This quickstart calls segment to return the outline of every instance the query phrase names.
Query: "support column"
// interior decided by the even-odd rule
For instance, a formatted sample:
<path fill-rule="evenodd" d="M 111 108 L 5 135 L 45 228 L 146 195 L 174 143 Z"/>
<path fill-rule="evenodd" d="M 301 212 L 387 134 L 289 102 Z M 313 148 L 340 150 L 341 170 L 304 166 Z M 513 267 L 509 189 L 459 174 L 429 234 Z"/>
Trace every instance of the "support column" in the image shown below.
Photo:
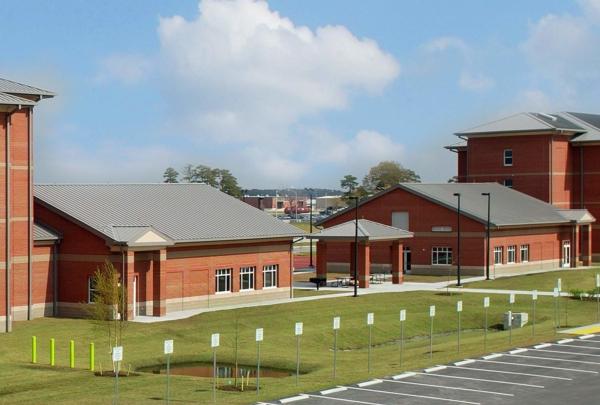
<path fill-rule="evenodd" d="M 359 288 L 368 288 L 370 279 L 370 247 L 367 241 L 359 244 L 358 255 L 358 266 Z"/>
<path fill-rule="evenodd" d="M 586 237 L 585 242 L 582 238 L 583 266 L 592 266 L 592 225 L 590 224 L 586 226 L 586 232 L 584 233 Z"/>
<path fill-rule="evenodd" d="M 167 256 L 166 249 L 161 249 L 153 255 L 153 264 L 152 268 L 153 274 L 153 316 L 162 316 L 166 315 L 166 260 Z"/>
<path fill-rule="evenodd" d="M 398 241 L 393 241 L 391 249 L 392 276 L 392 280 L 393 284 L 399 284 L 403 282 L 403 244 Z"/>
<path fill-rule="evenodd" d="M 135 252 L 128 250 L 125 252 L 126 264 L 125 268 L 126 272 L 126 303 L 126 320 L 130 320 L 134 319 L 133 302 L 133 284 L 135 264 Z"/>
<path fill-rule="evenodd" d="M 571 268 L 575 268 L 578 267 L 579 253 L 579 226 L 574 224 L 572 232 L 571 253 Z"/>
<path fill-rule="evenodd" d="M 327 243 L 324 241 L 318 241 L 316 245 L 317 251 L 316 269 L 316 273 L 317 277 L 327 278 Z"/>

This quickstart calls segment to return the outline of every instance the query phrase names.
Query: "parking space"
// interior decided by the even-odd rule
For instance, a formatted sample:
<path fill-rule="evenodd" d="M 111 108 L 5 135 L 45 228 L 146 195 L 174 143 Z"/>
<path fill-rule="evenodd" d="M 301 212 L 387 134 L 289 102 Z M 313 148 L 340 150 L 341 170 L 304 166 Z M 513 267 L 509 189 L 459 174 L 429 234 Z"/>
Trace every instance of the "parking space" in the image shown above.
<path fill-rule="evenodd" d="M 277 401 L 271 404 L 294 403 L 305 405 L 363 404 L 368 405 L 409 404 L 542 404 L 596 404 L 600 395 L 600 335 L 586 335 L 578 338 L 561 340 L 489 355 L 425 369 L 367 381 L 355 385 L 339 386 L 319 392 L 307 393 Z"/>

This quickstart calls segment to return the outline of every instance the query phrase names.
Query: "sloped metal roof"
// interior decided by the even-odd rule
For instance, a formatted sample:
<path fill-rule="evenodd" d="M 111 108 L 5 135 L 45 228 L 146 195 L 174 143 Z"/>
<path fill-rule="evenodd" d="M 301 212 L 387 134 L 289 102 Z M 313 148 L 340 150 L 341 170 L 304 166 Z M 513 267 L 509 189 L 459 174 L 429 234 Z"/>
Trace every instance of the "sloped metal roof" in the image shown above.
<path fill-rule="evenodd" d="M 37 201 L 82 224 L 114 243 L 128 241 L 143 232 L 140 228 L 151 227 L 171 239 L 176 243 L 241 240 L 275 238 L 291 238 L 304 235 L 301 230 L 220 191 L 204 184 L 160 184 L 45 184 L 35 185 L 34 194 Z"/>
<path fill-rule="evenodd" d="M 4 93 L 27 95 L 34 95 L 48 97 L 54 97 L 55 93 L 43 89 L 28 85 L 16 82 L 6 79 L 0 78 L 0 92 Z"/>
<path fill-rule="evenodd" d="M 0 105 L 36 105 L 36 102 L 24 98 L 9 94 L 1 92 L 0 93 Z"/>
<path fill-rule="evenodd" d="M 572 143 L 579 144 L 595 142 L 600 142 L 600 114 L 592 114 L 572 112 L 564 112 L 559 114 L 567 117 L 575 122 L 585 130 L 585 132 L 577 136 L 571 140 Z"/>
<path fill-rule="evenodd" d="M 587 224 L 595 222 L 595 218 L 588 210 L 584 209 L 558 209 L 559 214 L 568 220 L 574 222 L 581 224 Z"/>
<path fill-rule="evenodd" d="M 60 234 L 52 230 L 48 227 L 37 222 L 34 222 L 33 229 L 33 241 L 55 241 L 61 238 Z"/>
<path fill-rule="evenodd" d="M 564 130 L 576 132 L 583 132 L 586 130 L 565 117 L 558 114 L 548 114 L 524 112 L 507 117 L 477 126 L 454 134 L 461 136 L 481 135 L 488 134 L 511 132 L 534 132 L 543 131 Z"/>
<path fill-rule="evenodd" d="M 358 239 L 363 240 L 395 240 L 413 237 L 413 233 L 402 229 L 379 223 L 365 219 L 358 219 Z M 353 220 L 310 234 L 308 237 L 313 239 L 346 240 L 350 240 L 355 238 L 356 226 L 355 221 Z"/>

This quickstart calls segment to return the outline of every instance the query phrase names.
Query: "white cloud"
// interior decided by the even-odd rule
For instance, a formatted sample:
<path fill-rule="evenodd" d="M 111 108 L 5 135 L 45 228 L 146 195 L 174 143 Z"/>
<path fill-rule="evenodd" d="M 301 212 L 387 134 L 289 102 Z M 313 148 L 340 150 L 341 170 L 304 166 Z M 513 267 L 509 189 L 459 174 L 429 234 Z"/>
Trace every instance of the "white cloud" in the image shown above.
<path fill-rule="evenodd" d="M 273 138 L 289 137 L 289 127 L 304 117 L 325 111 L 344 109 L 357 91 L 377 94 L 399 75 L 400 67 L 394 57 L 382 51 L 374 40 L 357 38 L 344 26 L 322 26 L 313 31 L 307 27 L 295 25 L 292 21 L 271 10 L 265 1 L 243 0 L 227 1 L 205 0 L 200 3 L 200 12 L 196 19 L 188 20 L 180 16 L 161 18 L 158 30 L 161 46 L 161 54 L 167 98 L 173 102 L 185 124 L 196 131 L 200 136 L 217 138 L 228 141 L 239 140 L 253 144 L 270 143 Z"/>
<path fill-rule="evenodd" d="M 473 91 L 483 91 L 492 88 L 495 84 L 494 80 L 481 74 L 472 74 L 466 71 L 462 71 L 459 81 L 460 87 L 466 90 Z"/>
<path fill-rule="evenodd" d="M 100 69 L 95 79 L 97 82 L 102 83 L 115 80 L 127 84 L 136 84 L 146 78 L 150 71 L 152 65 L 149 59 L 145 56 L 133 54 L 113 54 L 103 59 L 100 64 Z"/>
<path fill-rule="evenodd" d="M 432 40 L 423 45 L 423 49 L 427 52 L 431 53 L 448 51 L 449 50 L 456 50 L 463 54 L 466 57 L 470 52 L 470 48 L 465 41 L 458 37 L 450 36 L 442 36 L 444 37 L 439 37 Z"/>
<path fill-rule="evenodd" d="M 578 0 L 584 12 L 584 15 L 590 19 L 600 21 L 600 0 Z"/>

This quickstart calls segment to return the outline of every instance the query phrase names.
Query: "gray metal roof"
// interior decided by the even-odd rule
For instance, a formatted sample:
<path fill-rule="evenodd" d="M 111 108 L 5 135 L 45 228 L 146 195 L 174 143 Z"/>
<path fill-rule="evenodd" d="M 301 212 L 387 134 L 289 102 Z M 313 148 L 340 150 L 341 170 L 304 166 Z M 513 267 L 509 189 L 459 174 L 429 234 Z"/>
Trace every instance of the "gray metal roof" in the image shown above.
<path fill-rule="evenodd" d="M 365 219 L 358 219 L 358 239 L 363 240 L 395 240 L 413 237 L 413 233 L 405 230 Z M 350 240 L 355 238 L 356 226 L 355 221 L 353 220 L 310 234 L 308 237 L 312 239 L 333 240 Z"/>
<path fill-rule="evenodd" d="M 33 95 L 47 97 L 54 97 L 55 93 L 43 89 L 28 85 L 1 78 L 0 79 L 0 92 L 4 93 L 27 95 Z"/>
<path fill-rule="evenodd" d="M 600 142 L 600 114 L 591 114 L 571 112 L 563 112 L 562 115 L 575 122 L 580 126 L 585 129 L 585 132 L 572 139 L 571 142 L 575 144 L 581 143 Z"/>
<path fill-rule="evenodd" d="M 37 201 L 82 224 L 114 243 L 131 241 L 151 228 L 175 242 L 198 242 L 279 238 L 291 238 L 304 235 L 301 230 L 220 191 L 204 184 L 158 184 L 45 184 L 35 185 L 34 194 Z"/>
<path fill-rule="evenodd" d="M 580 133 L 586 130 L 566 117 L 559 114 L 545 114 L 539 113 L 523 112 L 507 117 L 477 126 L 463 131 L 457 132 L 456 135 L 461 136 L 481 135 L 508 132 L 533 132 L 546 131 L 565 130 Z"/>
<path fill-rule="evenodd" d="M 561 215 L 568 220 L 572 222 L 576 222 L 580 224 L 587 224 L 595 222 L 595 217 L 591 215 L 588 210 L 584 209 L 559 209 L 558 211 L 560 215 Z"/>
<path fill-rule="evenodd" d="M 401 183 L 361 201 L 359 205 L 367 204 L 372 200 L 399 188 L 420 196 L 455 211 L 457 210 L 457 198 L 454 193 L 461 193 L 461 210 L 464 215 L 483 223 L 487 222 L 487 199 L 481 193 L 491 193 L 491 204 L 490 221 L 492 226 L 501 227 L 532 225 L 563 224 L 570 223 L 570 219 L 561 214 L 558 209 L 547 203 L 497 183 L 447 183 L 437 184 L 415 183 Z M 325 223 L 330 219 L 348 211 L 354 208 L 350 207 L 317 223 L 317 225 Z"/>
<path fill-rule="evenodd" d="M 33 241 L 55 241 L 61 238 L 60 234 L 56 232 L 48 227 L 37 222 L 34 222 L 33 231 Z"/>
<path fill-rule="evenodd" d="M 20 97 L 13 95 L 5 93 L 0 92 L 0 105 L 34 105 L 37 103 L 36 102 Z"/>

